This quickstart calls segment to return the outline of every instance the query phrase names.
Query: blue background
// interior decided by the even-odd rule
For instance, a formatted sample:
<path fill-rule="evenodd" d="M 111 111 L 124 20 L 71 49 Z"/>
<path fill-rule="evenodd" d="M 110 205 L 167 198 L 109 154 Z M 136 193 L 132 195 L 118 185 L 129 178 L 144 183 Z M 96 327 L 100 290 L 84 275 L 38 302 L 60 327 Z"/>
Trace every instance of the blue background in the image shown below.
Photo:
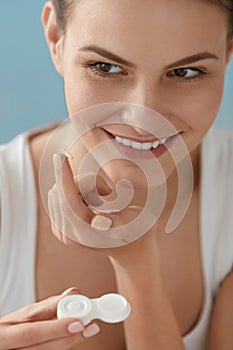
<path fill-rule="evenodd" d="M 64 96 L 62 79 L 58 74 L 53 67 L 45 40 L 40 17 L 45 0 L 0 0 L 0 108 L 0 143 L 5 142 L 15 136 L 20 132 L 35 126 L 45 124 L 53 120 L 67 117 L 67 113 Z M 220 112 L 214 124 L 224 127 L 233 127 L 233 59 L 228 69 L 226 79 L 225 92 Z"/>

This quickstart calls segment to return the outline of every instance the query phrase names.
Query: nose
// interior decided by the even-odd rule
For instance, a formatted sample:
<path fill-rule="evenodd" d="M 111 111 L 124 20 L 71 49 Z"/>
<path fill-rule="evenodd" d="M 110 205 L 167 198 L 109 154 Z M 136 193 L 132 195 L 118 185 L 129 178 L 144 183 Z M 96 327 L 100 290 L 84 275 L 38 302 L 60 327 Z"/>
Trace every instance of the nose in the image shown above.
<path fill-rule="evenodd" d="M 161 97 L 159 92 L 155 85 L 155 82 L 148 79 L 147 81 L 141 81 L 134 85 L 126 97 L 125 102 L 130 104 L 135 105 L 135 108 L 129 106 L 124 110 L 123 119 L 126 123 L 130 123 L 132 127 L 135 131 L 139 135 L 146 137 L 151 135 L 151 131 L 148 127 L 148 120 L 152 120 L 153 124 L 156 123 L 158 129 L 160 128 L 160 124 L 164 124 L 164 118 L 159 118 L 159 115 L 166 115 L 165 108 L 167 108 L 163 105 Z M 137 106 L 143 107 L 139 109 Z M 145 128 L 142 127 L 145 126 Z"/>
<path fill-rule="evenodd" d="M 135 83 L 130 90 L 128 97 L 129 102 L 141 105 L 145 107 L 151 108 L 153 110 L 160 112 L 161 108 L 163 108 L 162 104 L 161 93 L 159 85 L 157 82 L 157 80 L 147 75 L 143 77 L 140 77 Z"/>
<path fill-rule="evenodd" d="M 183 121 L 177 113 L 177 106 L 172 105 L 170 101 L 165 98 L 164 91 L 156 81 L 156 80 L 148 76 L 141 79 L 130 88 L 125 95 L 127 99 L 124 101 L 130 104 L 135 104 L 135 107 L 140 106 L 143 108 L 127 108 L 127 112 L 124 115 L 125 122 L 130 124 L 139 135 L 146 137 L 152 134 L 158 137 L 170 136 L 182 131 L 184 127 L 184 123 Z M 176 107 L 174 113 L 172 107 Z"/>

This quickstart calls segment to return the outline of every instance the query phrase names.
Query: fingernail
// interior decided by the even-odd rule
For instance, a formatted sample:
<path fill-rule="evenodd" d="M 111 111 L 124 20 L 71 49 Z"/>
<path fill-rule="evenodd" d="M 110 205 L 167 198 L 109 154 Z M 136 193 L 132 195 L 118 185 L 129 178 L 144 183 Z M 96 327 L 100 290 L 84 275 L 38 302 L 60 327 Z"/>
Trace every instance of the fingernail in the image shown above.
<path fill-rule="evenodd" d="M 64 156 L 69 160 L 72 160 L 73 158 L 73 157 L 70 152 L 67 151 L 63 148 L 61 148 L 61 151 Z"/>
<path fill-rule="evenodd" d="M 100 331 L 100 329 L 98 325 L 94 323 L 95 324 L 90 325 L 87 327 L 85 329 L 82 334 L 83 334 L 84 337 L 87 338 L 91 337 L 99 333 Z"/>
<path fill-rule="evenodd" d="M 68 332 L 72 334 L 74 333 L 78 333 L 83 331 L 84 329 L 84 327 L 82 323 L 78 321 L 79 322 L 73 322 L 69 324 L 67 330 L 68 328 Z"/>
<path fill-rule="evenodd" d="M 112 220 L 109 218 L 101 215 L 97 215 L 92 219 L 91 226 L 94 228 L 99 230 L 106 231 L 110 228 L 112 224 Z"/>
<path fill-rule="evenodd" d="M 79 289 L 75 287 L 72 287 L 67 289 L 61 294 L 62 296 L 72 292 L 75 292 L 80 293 Z"/>

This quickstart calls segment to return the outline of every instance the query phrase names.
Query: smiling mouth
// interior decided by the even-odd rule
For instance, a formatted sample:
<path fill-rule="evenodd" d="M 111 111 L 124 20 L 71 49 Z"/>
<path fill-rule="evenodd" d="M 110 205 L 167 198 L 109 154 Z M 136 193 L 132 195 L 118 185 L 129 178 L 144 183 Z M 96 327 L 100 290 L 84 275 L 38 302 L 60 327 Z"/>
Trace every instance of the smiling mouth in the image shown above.
<path fill-rule="evenodd" d="M 167 138 L 166 138 L 152 142 L 140 142 L 134 141 L 130 139 L 120 138 L 122 137 L 115 136 L 115 140 L 119 143 L 123 144 L 125 146 L 130 147 L 134 149 L 141 150 L 148 150 L 155 149 L 166 142 L 167 140 Z"/>
<path fill-rule="evenodd" d="M 138 150 L 146 151 L 155 149 L 162 145 L 163 145 L 169 140 L 175 136 L 179 135 L 177 134 L 175 134 L 171 136 L 165 138 L 157 139 L 154 136 L 154 140 L 149 142 L 144 140 L 143 141 L 138 139 L 139 138 L 121 136 L 117 135 L 114 135 L 109 132 L 105 130 L 104 130 L 108 135 L 111 139 L 115 139 L 115 141 L 127 147 L 129 147 Z"/>

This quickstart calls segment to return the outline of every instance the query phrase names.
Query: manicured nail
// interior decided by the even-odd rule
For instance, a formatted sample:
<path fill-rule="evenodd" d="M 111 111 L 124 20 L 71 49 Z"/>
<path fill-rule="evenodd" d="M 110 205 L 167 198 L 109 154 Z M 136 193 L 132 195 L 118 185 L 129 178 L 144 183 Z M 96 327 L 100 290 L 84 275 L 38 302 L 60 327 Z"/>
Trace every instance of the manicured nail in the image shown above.
<path fill-rule="evenodd" d="M 98 325 L 94 323 L 95 324 L 92 324 L 86 327 L 82 334 L 83 334 L 83 335 L 85 338 L 89 338 L 99 333 L 100 331 L 100 329 Z"/>
<path fill-rule="evenodd" d="M 72 160 L 73 158 L 73 157 L 70 152 L 67 151 L 63 148 L 61 148 L 61 151 L 64 156 L 69 160 Z"/>
<path fill-rule="evenodd" d="M 67 330 L 68 328 L 68 332 L 72 334 L 75 333 L 79 333 L 83 331 L 84 329 L 84 327 L 82 323 L 78 321 L 79 322 L 73 322 L 69 324 Z"/>
<path fill-rule="evenodd" d="M 112 220 L 109 218 L 101 215 L 97 215 L 92 219 L 91 226 L 94 228 L 102 231 L 106 231 L 110 228 L 112 224 Z"/>

